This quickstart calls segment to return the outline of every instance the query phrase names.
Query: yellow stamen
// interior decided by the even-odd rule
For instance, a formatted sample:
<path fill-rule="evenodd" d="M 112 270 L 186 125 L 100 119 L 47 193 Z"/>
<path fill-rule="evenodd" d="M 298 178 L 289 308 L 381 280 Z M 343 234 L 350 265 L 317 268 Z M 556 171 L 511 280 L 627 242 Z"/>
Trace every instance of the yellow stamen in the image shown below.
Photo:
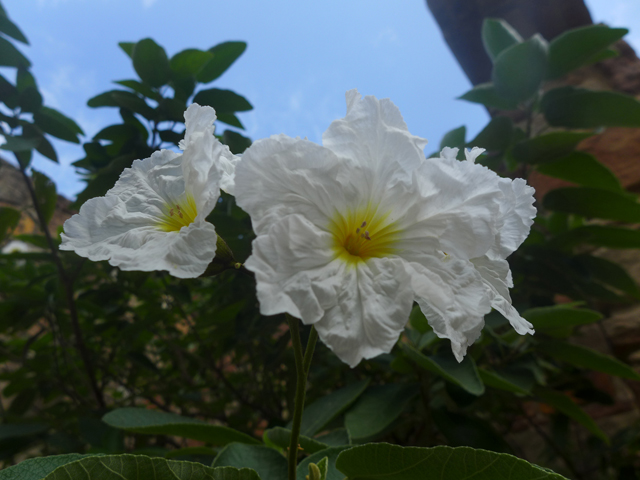
<path fill-rule="evenodd" d="M 173 231 L 180 231 L 181 228 L 190 225 L 195 219 L 197 215 L 197 209 L 195 201 L 191 195 L 187 195 L 184 198 L 171 204 L 166 204 L 165 212 L 158 223 L 158 229 L 168 232 Z"/>
<path fill-rule="evenodd" d="M 336 212 L 329 226 L 329 231 L 333 234 L 334 240 L 333 248 L 338 257 L 349 263 L 361 262 L 373 257 L 383 257 L 397 253 L 396 243 L 400 238 L 400 231 L 396 223 L 390 220 L 390 212 L 379 212 L 377 206 L 370 205 L 345 212 Z"/>

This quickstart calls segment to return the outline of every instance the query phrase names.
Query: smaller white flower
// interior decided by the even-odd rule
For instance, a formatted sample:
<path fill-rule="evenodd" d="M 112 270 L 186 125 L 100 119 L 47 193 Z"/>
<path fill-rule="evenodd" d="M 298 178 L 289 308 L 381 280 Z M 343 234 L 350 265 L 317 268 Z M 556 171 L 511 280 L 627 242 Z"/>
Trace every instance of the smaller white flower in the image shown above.
<path fill-rule="evenodd" d="M 125 270 L 139 270 L 143 271 L 166 270 L 172 275 L 181 278 L 191 278 L 201 275 L 215 256 L 217 236 L 214 226 L 205 220 L 216 204 L 220 194 L 220 188 L 232 193 L 234 187 L 235 165 L 239 159 L 214 137 L 215 110 L 194 104 L 185 111 L 186 137 L 180 142 L 181 154 L 168 150 L 156 151 L 150 158 L 134 161 L 131 168 L 125 169 L 114 186 L 105 196 L 91 199 L 82 206 L 79 213 L 65 222 L 60 250 L 73 250 L 79 255 L 94 261 L 108 260 L 110 264 Z"/>

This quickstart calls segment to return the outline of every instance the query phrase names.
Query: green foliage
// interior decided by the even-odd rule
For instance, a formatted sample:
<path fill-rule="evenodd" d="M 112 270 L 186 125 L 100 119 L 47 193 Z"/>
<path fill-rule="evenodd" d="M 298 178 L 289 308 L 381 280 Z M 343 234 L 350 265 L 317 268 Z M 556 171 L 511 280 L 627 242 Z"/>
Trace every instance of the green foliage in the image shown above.
<path fill-rule="evenodd" d="M 274 450 L 264 446 L 257 446 L 233 443 L 226 447 L 216 456 L 212 466 L 217 468 L 222 467 L 231 467 L 242 468 L 246 467 L 257 472 L 261 480 L 281 480 L 287 477 L 287 460 L 280 454 Z"/>
<path fill-rule="evenodd" d="M 335 466 L 350 480 L 370 480 L 375 479 L 396 480 L 464 480 L 468 479 L 481 480 L 494 480 L 498 478 L 512 478 L 522 480 L 562 480 L 562 476 L 550 472 L 512 456 L 464 447 L 454 448 L 440 446 L 431 448 L 404 447 L 381 443 L 355 447 L 340 454 Z"/>

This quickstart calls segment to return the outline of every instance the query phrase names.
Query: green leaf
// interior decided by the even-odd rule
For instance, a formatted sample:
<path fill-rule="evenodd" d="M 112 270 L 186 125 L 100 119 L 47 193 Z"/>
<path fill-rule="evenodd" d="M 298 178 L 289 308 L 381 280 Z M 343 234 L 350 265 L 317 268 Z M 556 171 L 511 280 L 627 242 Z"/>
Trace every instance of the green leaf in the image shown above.
<path fill-rule="evenodd" d="M 19 97 L 17 88 L 12 84 L 4 77 L 0 74 L 0 99 L 8 108 L 12 110 L 18 107 L 18 103 Z M 9 125 L 13 128 L 18 125 L 17 124 Z M 7 119 L 11 119 L 11 117 L 6 117 Z"/>
<path fill-rule="evenodd" d="M 273 444 L 283 449 L 287 449 L 289 447 L 291 435 L 291 430 L 280 427 L 277 427 L 266 430 L 263 435 Z M 311 454 L 329 447 L 327 444 L 321 442 L 303 435 L 299 435 L 299 444 L 306 454 Z"/>
<path fill-rule="evenodd" d="M 82 129 L 71 119 L 54 109 L 47 107 L 42 107 L 39 111 L 34 114 L 33 118 L 35 124 L 45 132 L 57 138 L 74 143 L 81 143 L 77 135 L 84 135 Z"/>
<path fill-rule="evenodd" d="M 45 433 L 48 429 L 47 425 L 41 424 L 31 424 L 27 423 L 21 424 L 10 424 L 6 423 L 4 424 L 0 424 L 0 441 L 3 441 L 15 439 L 23 437 L 28 437 Z"/>
<path fill-rule="evenodd" d="M 582 346 L 572 344 L 562 341 L 546 341 L 536 345 L 536 350 L 560 360 L 581 368 L 598 371 L 620 377 L 635 380 L 640 380 L 640 375 L 630 366 L 612 357 Z"/>
<path fill-rule="evenodd" d="M 42 97 L 38 90 L 35 79 L 29 71 L 23 68 L 18 69 L 16 86 L 18 94 L 18 104 L 23 112 L 30 112 L 32 113 L 38 111 L 42 105 Z"/>
<path fill-rule="evenodd" d="M 163 86 L 169 82 L 171 71 L 168 58 L 164 48 L 160 46 L 151 38 L 146 38 L 136 43 L 133 49 L 132 54 L 133 66 L 137 73 L 144 83 L 156 88 Z"/>
<path fill-rule="evenodd" d="M 480 379 L 475 363 L 471 357 L 467 355 L 461 363 L 457 362 L 450 350 L 446 348 L 441 352 L 434 356 L 426 356 L 408 344 L 402 342 L 401 346 L 406 355 L 418 365 L 425 369 L 441 376 L 446 380 L 461 387 L 468 392 L 477 396 L 482 394 L 485 390 L 484 385 Z"/>
<path fill-rule="evenodd" d="M 170 67 L 173 72 L 179 76 L 190 76 L 195 75 L 214 57 L 211 53 L 196 49 L 186 49 L 172 56 L 170 63 Z"/>
<path fill-rule="evenodd" d="M 431 326 L 429 325 L 428 321 L 418 305 L 415 305 L 412 310 L 410 315 L 409 320 L 411 327 L 420 333 L 424 334 L 425 333 L 432 330 Z"/>
<path fill-rule="evenodd" d="M 501 52 L 514 45 L 523 42 L 523 39 L 515 29 L 503 19 L 491 18 L 485 18 L 483 22 L 481 34 L 483 43 L 485 50 L 494 63 Z"/>
<path fill-rule="evenodd" d="M 619 92 L 603 91 L 593 91 L 567 86 L 548 91 L 544 96 L 541 102 L 541 109 L 548 123 L 553 126 L 572 128 L 624 127 L 640 127 L 640 102 L 631 96 Z"/>
<path fill-rule="evenodd" d="M 239 111 L 247 111 L 253 108 L 251 104 L 243 97 L 230 90 L 225 90 L 214 88 L 206 90 L 203 90 L 197 93 L 193 101 L 201 105 L 208 105 L 213 107 L 217 113 L 233 113 Z"/>
<path fill-rule="evenodd" d="M 177 133 L 171 130 L 159 130 L 160 139 L 164 142 L 171 143 L 178 146 L 180 141 L 184 138 L 184 132 Z"/>
<path fill-rule="evenodd" d="M 57 201 L 57 192 L 55 183 L 44 174 L 33 170 L 32 175 L 34 187 L 40 210 L 44 218 L 45 223 L 49 223 L 54 214 Z"/>
<path fill-rule="evenodd" d="M 120 81 L 115 81 L 114 83 L 124 86 L 144 96 L 153 100 L 158 101 L 161 99 L 161 96 L 147 85 L 136 80 L 122 80 Z M 112 106 L 117 106 L 115 105 L 109 105 Z"/>
<path fill-rule="evenodd" d="M 597 160 L 594 156 L 585 152 L 575 151 L 568 155 L 560 158 L 552 162 L 545 163 L 537 167 L 537 171 L 543 174 L 553 177 L 562 179 L 582 186 L 589 187 L 599 188 L 618 192 L 623 191 L 622 187 L 618 179 L 609 168 Z"/>
<path fill-rule="evenodd" d="M 316 440 L 326 444 L 330 447 L 334 447 L 341 446 L 350 445 L 351 441 L 348 432 L 345 428 L 340 428 L 330 432 L 316 437 Z"/>
<path fill-rule="evenodd" d="M 450 131 L 445 134 L 442 139 L 440 145 L 440 151 L 445 147 L 458 148 L 463 149 L 466 143 L 466 126 L 461 126 Z"/>
<path fill-rule="evenodd" d="M 230 113 L 220 113 L 216 112 L 217 118 L 218 121 L 223 122 L 229 125 L 240 129 L 244 129 L 243 125 L 240 121 L 234 114 Z"/>
<path fill-rule="evenodd" d="M 525 311 L 521 314 L 523 318 L 532 323 L 536 332 L 552 334 L 566 330 L 567 328 L 594 323 L 603 318 L 602 313 L 592 310 L 575 308 L 570 304 L 568 305 L 559 305 L 547 307 L 542 307 L 530 309 Z"/>
<path fill-rule="evenodd" d="M 209 49 L 209 53 L 213 54 L 213 58 L 209 60 L 199 72 L 197 76 L 197 80 L 202 83 L 208 83 L 216 79 L 222 75 L 237 59 L 245 50 L 247 46 L 245 42 L 237 41 L 230 41 L 221 43 Z"/>
<path fill-rule="evenodd" d="M 513 110 L 517 109 L 517 102 L 505 98 L 497 94 L 495 85 L 490 82 L 477 85 L 457 99 L 465 100 L 474 103 L 478 103 L 486 106 L 504 110 Z"/>
<path fill-rule="evenodd" d="M 259 445 L 247 445 L 239 443 L 233 443 L 228 445 L 216 456 L 212 466 L 215 467 L 246 467 L 256 471 L 261 480 L 282 480 L 287 478 L 287 461 L 284 456 L 279 453 L 274 449 Z"/>
<path fill-rule="evenodd" d="M 139 433 L 155 435 L 171 435 L 198 440 L 215 445 L 225 445 L 232 442 L 238 442 L 252 444 L 257 444 L 261 442 L 246 434 L 227 427 L 208 424 L 202 421 L 174 414 L 140 408 L 122 408 L 111 411 L 101 419 L 109 425 L 132 433 Z"/>
<path fill-rule="evenodd" d="M 594 133 L 572 132 L 553 132 L 516 143 L 511 153 L 517 161 L 530 164 L 539 164 L 551 161 L 565 156 L 573 152 L 577 145 L 583 140 L 592 136 Z"/>
<path fill-rule="evenodd" d="M 479 375 L 484 384 L 493 388 L 524 395 L 530 395 L 530 389 L 526 388 L 519 384 L 520 382 L 516 383 L 500 374 L 499 373 L 482 368 L 478 368 Z"/>
<path fill-rule="evenodd" d="M 640 289 L 634 279 L 628 274 L 626 270 L 619 265 L 604 258 L 585 254 L 576 256 L 572 260 L 572 264 L 580 273 L 582 278 L 590 283 L 603 286 L 609 290 L 613 289 L 635 298 L 640 298 Z"/>
<path fill-rule="evenodd" d="M 369 439 L 385 431 L 404 411 L 418 394 L 419 390 L 417 385 L 388 384 L 370 387 L 347 412 L 345 416 L 345 426 L 353 440 L 357 442 Z"/>
<path fill-rule="evenodd" d="M 20 136 L 5 136 L 5 144 L 0 145 L 0 149 L 6 150 L 14 152 L 18 152 L 29 151 L 34 149 L 38 146 L 40 142 L 40 138 L 27 138 Z"/>
<path fill-rule="evenodd" d="M 144 99 L 131 92 L 114 90 L 98 96 L 91 99 L 88 104 L 90 107 L 99 106 L 114 106 L 124 108 L 139 114 L 148 119 L 155 119 L 156 113 L 154 109 L 148 105 Z M 98 105 L 99 102 L 104 104 L 102 105 Z"/>
<path fill-rule="evenodd" d="M 492 80 L 498 95 L 515 102 L 523 102 L 534 96 L 540 88 L 545 77 L 547 64 L 547 53 L 548 45 L 541 35 L 537 34 L 526 41 L 511 46 L 502 51 L 495 60 L 492 76 Z"/>
<path fill-rule="evenodd" d="M 27 39 L 20 29 L 11 21 L 5 13 L 0 13 L 0 32 L 1 32 L 10 37 L 27 45 L 30 45 Z"/>
<path fill-rule="evenodd" d="M 32 65 L 29 60 L 10 42 L 3 37 L 0 36 L 0 66 L 13 67 L 21 67 L 28 68 Z"/>
<path fill-rule="evenodd" d="M 441 446 L 431 448 L 405 447 L 383 443 L 377 443 L 355 447 L 341 453 L 336 463 L 337 468 L 351 480 L 493 480 L 506 478 L 521 480 L 566 480 L 562 476 L 541 468 L 511 455 L 463 447 L 456 448 Z"/>
<path fill-rule="evenodd" d="M 507 149 L 511 142 L 514 128 L 513 122 L 510 118 L 503 116 L 495 116 L 487 125 L 473 140 L 468 143 L 468 146 L 484 148 L 489 151 L 499 151 Z"/>
<path fill-rule="evenodd" d="M 622 221 L 632 223 L 640 223 L 640 204 L 634 199 L 624 194 L 605 190 L 587 187 L 570 187 L 556 189 L 546 194 L 543 200 L 544 207 L 553 211 L 575 214 L 590 218 L 597 218 Z"/>
<path fill-rule="evenodd" d="M 631 249 L 640 248 L 640 230 L 633 230 L 625 228 L 606 226 L 589 225 L 575 228 L 565 233 L 556 236 L 551 240 L 550 245 L 562 248 L 572 248 L 581 244 L 586 244 L 605 247 L 613 249 Z"/>
<path fill-rule="evenodd" d="M 138 480 L 159 479 L 190 480 L 260 480 L 256 472 L 248 468 L 212 468 L 198 463 L 168 460 L 161 458 L 152 458 L 141 455 L 123 455 L 94 455 L 62 465 L 46 476 L 43 480 L 66 480 L 70 479 L 97 480 Z"/>
<path fill-rule="evenodd" d="M 543 402 L 555 408 L 582 425 L 595 435 L 608 444 L 610 443 L 608 437 L 597 425 L 591 417 L 570 398 L 562 393 L 547 389 L 540 388 L 535 391 L 536 396 Z"/>
<path fill-rule="evenodd" d="M 308 464 L 313 463 L 318 464 L 326 458 L 328 464 L 326 480 L 344 480 L 344 474 L 337 470 L 336 466 L 336 461 L 341 452 L 352 447 L 346 446 L 342 446 L 340 447 L 333 447 L 316 453 L 303 459 L 297 466 L 296 475 L 296 480 L 306 480 L 306 475 L 308 475 L 309 469 Z"/>
<path fill-rule="evenodd" d="M 497 452 L 510 453 L 511 450 L 505 440 L 495 430 L 489 422 L 473 416 L 449 412 L 443 408 L 437 408 L 432 411 L 433 420 L 437 427 L 447 440 L 448 444 L 455 447 L 464 446 L 476 448 L 481 448 Z"/>
<path fill-rule="evenodd" d="M 189 456 L 205 456 L 214 457 L 217 455 L 217 451 L 211 448 L 207 447 L 190 447 L 180 448 L 175 450 L 171 450 L 165 453 L 165 458 L 170 459 Z"/>
<path fill-rule="evenodd" d="M 42 155 L 58 164 L 58 159 L 56 151 L 51 143 L 44 135 L 41 129 L 35 125 L 22 120 L 23 135 L 26 137 L 31 138 L 37 141 L 37 145 L 36 150 Z"/>
<path fill-rule="evenodd" d="M 0 480 L 41 480 L 60 466 L 85 458 L 92 455 L 75 454 L 70 454 L 40 457 L 24 460 L 16 465 L 0 470 Z"/>
<path fill-rule="evenodd" d="M 5 238 L 15 229 L 19 222 L 21 217 L 21 213 L 13 208 L 0 206 L 0 242 L 4 241 Z"/>
<path fill-rule="evenodd" d="M 123 51 L 131 58 L 133 58 L 133 51 L 136 44 L 133 42 L 119 42 L 118 44 Z"/>
<path fill-rule="evenodd" d="M 563 32 L 549 43 L 549 66 L 547 78 L 552 79 L 560 77 L 573 70 L 589 63 L 593 57 L 627 34 L 628 30 L 624 28 L 613 28 L 603 25 L 588 25 Z"/>
<path fill-rule="evenodd" d="M 310 437 L 321 431 L 324 427 L 353 404 L 364 391 L 370 382 L 370 379 L 365 379 L 358 382 L 339 389 L 326 396 L 319 399 L 304 408 L 301 424 L 301 434 Z M 290 422 L 286 427 L 291 428 Z"/>
<path fill-rule="evenodd" d="M 223 132 L 222 139 L 223 143 L 229 146 L 230 151 L 234 154 L 240 154 L 244 152 L 252 143 L 251 139 L 245 137 L 239 133 L 231 130 L 226 130 Z"/>

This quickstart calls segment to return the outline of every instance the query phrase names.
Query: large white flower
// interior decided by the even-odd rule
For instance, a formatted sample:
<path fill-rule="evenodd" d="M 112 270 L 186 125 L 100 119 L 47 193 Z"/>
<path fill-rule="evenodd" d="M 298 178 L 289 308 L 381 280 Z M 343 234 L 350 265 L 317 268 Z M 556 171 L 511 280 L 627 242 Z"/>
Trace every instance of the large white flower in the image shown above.
<path fill-rule="evenodd" d="M 185 113 L 185 138 L 180 143 L 182 154 L 167 150 L 153 153 L 150 158 L 134 161 L 131 168 L 125 169 L 114 186 L 105 196 L 91 199 L 82 206 L 79 213 L 65 222 L 60 249 L 73 251 L 94 261 L 106 260 L 123 270 L 167 270 L 171 275 L 182 278 L 195 277 L 203 273 L 215 255 L 217 236 L 214 226 L 205 220 L 216 204 L 222 188 L 232 192 L 237 158 L 215 138 L 213 122 L 217 119 L 213 108 L 192 104 Z"/>
<path fill-rule="evenodd" d="M 323 136 L 323 147 L 306 140 L 279 135 L 256 142 L 246 151 L 236 170 L 236 198 L 239 205 L 250 214 L 257 237 L 245 266 L 255 273 L 261 310 L 266 316 L 286 312 L 316 327 L 321 339 L 344 361 L 353 367 L 362 360 L 391 350 L 404 328 L 415 299 L 438 335 L 449 339 L 459 361 L 483 327 L 483 317 L 500 298 L 509 302 L 502 289 L 503 271 L 495 272 L 503 251 L 489 258 L 489 273 L 483 273 L 482 259 L 501 247 L 509 248 L 518 240 L 501 232 L 505 225 L 518 229 L 517 222 L 506 221 L 505 216 L 520 214 L 522 209 L 507 210 L 503 182 L 495 173 L 471 161 L 460 162 L 453 158 L 425 159 L 423 150 L 427 140 L 411 135 L 397 107 L 387 99 L 363 98 L 354 90 L 347 92 L 347 117 L 333 122 Z"/>

